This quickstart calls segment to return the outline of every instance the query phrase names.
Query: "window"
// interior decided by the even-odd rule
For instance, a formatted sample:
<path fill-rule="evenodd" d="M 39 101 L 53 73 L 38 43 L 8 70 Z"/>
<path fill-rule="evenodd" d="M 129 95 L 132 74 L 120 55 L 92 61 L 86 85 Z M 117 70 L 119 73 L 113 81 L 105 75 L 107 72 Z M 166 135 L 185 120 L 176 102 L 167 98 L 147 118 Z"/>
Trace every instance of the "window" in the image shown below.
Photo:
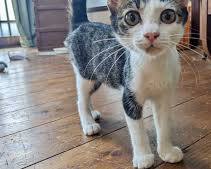
<path fill-rule="evenodd" d="M 15 20 L 15 17 L 12 2 L 11 0 L 0 0 L 0 37 L 4 37 L 19 36 L 19 34 Z"/>
<path fill-rule="evenodd" d="M 107 8 L 107 0 L 87 0 L 87 7 L 89 12 L 93 12 L 97 11 L 106 10 Z"/>

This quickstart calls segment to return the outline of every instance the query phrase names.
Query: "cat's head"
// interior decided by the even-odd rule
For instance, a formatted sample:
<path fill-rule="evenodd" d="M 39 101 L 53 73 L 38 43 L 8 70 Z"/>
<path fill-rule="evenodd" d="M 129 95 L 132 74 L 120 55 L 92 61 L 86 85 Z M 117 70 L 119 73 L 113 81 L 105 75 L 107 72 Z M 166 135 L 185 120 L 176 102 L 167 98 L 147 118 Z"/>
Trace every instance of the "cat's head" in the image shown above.
<path fill-rule="evenodd" d="M 125 46 L 130 49 L 137 51 L 144 51 L 150 54 L 157 54 L 162 51 L 176 45 L 180 40 L 183 35 L 184 31 L 184 26 L 187 22 L 188 14 L 187 8 L 188 0 L 108 0 L 108 6 L 110 10 L 111 14 L 111 19 L 112 25 L 119 41 Z"/>

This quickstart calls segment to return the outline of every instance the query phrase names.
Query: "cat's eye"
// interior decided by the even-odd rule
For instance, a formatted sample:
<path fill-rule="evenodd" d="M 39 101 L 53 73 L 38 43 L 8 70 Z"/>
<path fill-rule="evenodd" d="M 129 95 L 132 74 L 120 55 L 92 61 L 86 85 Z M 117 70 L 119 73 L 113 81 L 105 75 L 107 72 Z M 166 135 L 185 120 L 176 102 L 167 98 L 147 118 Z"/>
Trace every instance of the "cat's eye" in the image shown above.
<path fill-rule="evenodd" d="M 174 10 L 172 9 L 168 9 L 164 10 L 161 14 L 160 18 L 163 23 L 167 24 L 171 24 L 175 22 L 176 20 L 176 14 Z"/>
<path fill-rule="evenodd" d="M 133 26 L 137 25 L 141 20 L 141 18 L 139 12 L 135 11 L 130 11 L 126 13 L 125 17 L 125 21 L 128 25 Z"/>

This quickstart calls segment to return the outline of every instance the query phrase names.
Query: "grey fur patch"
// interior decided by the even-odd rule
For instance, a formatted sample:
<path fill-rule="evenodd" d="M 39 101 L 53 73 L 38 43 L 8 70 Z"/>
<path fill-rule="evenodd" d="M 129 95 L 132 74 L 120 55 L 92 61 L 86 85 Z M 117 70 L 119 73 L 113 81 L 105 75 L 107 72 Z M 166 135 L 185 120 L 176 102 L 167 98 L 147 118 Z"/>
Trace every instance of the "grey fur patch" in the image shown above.
<path fill-rule="evenodd" d="M 71 59 L 79 70 L 80 75 L 84 78 L 88 80 L 93 80 L 97 81 L 101 83 L 105 83 L 110 86 L 114 88 L 118 88 L 124 86 L 125 78 L 125 69 L 126 63 L 128 56 L 129 52 L 117 41 L 113 34 L 113 30 L 111 26 L 105 24 L 97 23 L 87 23 L 82 25 L 72 33 L 68 37 L 66 41 L 68 45 L 71 54 Z"/>
<path fill-rule="evenodd" d="M 140 106 L 136 100 L 135 94 L 128 89 L 125 89 L 124 91 L 123 98 L 122 100 L 124 109 L 127 115 L 134 120 L 137 120 L 141 118 L 142 116 L 142 114 L 143 108 L 141 104 Z"/>

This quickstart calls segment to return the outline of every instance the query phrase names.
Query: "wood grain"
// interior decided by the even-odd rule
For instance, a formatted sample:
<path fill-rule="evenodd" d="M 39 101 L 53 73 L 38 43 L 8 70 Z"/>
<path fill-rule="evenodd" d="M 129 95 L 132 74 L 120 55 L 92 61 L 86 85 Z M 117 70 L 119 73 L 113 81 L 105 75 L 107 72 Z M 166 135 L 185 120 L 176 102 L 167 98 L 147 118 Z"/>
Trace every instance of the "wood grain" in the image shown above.
<path fill-rule="evenodd" d="M 102 133 L 94 137 L 85 137 L 82 132 L 76 107 L 76 97 L 75 80 L 72 69 L 66 55 L 41 57 L 33 53 L 28 61 L 13 62 L 11 66 L 11 73 L 1 76 L 0 89 L 0 169 L 20 169 L 25 167 L 43 169 L 65 169 L 70 168 L 76 169 L 91 168 L 120 169 L 131 168 L 131 148 L 127 129 L 125 124 L 122 105 L 121 104 L 121 92 L 107 88 L 103 86 L 93 97 L 95 107 L 102 112 L 103 117 L 100 121 L 102 128 Z M 181 58 L 183 70 L 182 77 L 176 93 L 176 99 L 172 104 L 174 128 L 173 133 L 174 142 L 182 147 L 185 151 L 195 145 L 194 143 L 207 136 L 211 131 L 211 118 L 209 110 L 211 109 L 211 67 L 210 62 L 204 62 L 199 55 L 189 51 L 185 51 L 184 57 L 189 60 L 189 64 Z M 145 124 L 151 139 L 151 144 L 155 153 L 156 147 L 155 135 L 151 110 L 150 106 L 148 103 L 144 110 Z M 197 164 L 191 165 L 191 156 L 186 156 L 185 162 L 192 167 L 197 166 L 193 169 L 201 168 Z M 160 159 L 156 156 L 156 166 L 165 167 Z M 196 86 L 196 77 L 200 80 Z M 203 149 L 201 151 L 203 158 Z M 198 157 L 195 155 L 194 159 Z M 174 167 L 174 165 L 169 166 Z"/>
<path fill-rule="evenodd" d="M 0 132 L 1 130 L 0 137 L 1 137 L 24 130 L 49 123 L 54 121 L 72 116 L 73 114 L 77 114 L 76 98 L 75 95 L 73 96 L 67 96 L 66 98 L 50 102 L 36 106 L 34 106 L 17 111 L 7 113 L 0 115 Z M 106 97 L 105 98 L 106 94 L 102 95 L 95 95 L 93 98 L 95 104 L 94 104 L 96 108 L 104 112 L 109 111 L 112 107 L 116 107 L 113 111 L 117 111 L 122 110 L 121 104 L 119 102 L 120 98 L 118 97 L 121 95 L 117 95 L 114 91 L 113 95 L 114 94 L 112 98 Z M 101 91 L 103 94 L 105 89 L 101 89 Z M 111 95 L 112 96 L 109 92 L 108 90 L 106 93 Z"/>
<path fill-rule="evenodd" d="M 38 168 L 46 169 L 51 168 L 55 169 L 66 168 L 86 168 L 88 165 L 90 169 L 91 168 L 99 169 L 103 167 L 108 168 L 112 168 L 116 169 L 123 168 L 132 168 L 131 159 L 131 148 L 128 133 L 126 127 L 99 139 L 97 139 L 91 142 L 75 148 L 69 151 L 65 152 L 50 159 L 41 162 L 33 166 L 29 167 L 29 169 Z M 211 107 L 211 97 L 206 95 L 190 102 L 174 108 L 174 123 L 176 127 L 174 127 L 173 132 L 174 143 L 180 146 L 184 149 L 195 142 L 199 140 L 204 136 L 211 132 L 211 128 L 209 108 Z M 155 132 L 153 126 L 153 122 L 151 118 L 145 119 L 145 125 L 147 129 L 151 139 L 151 145 L 155 153 L 155 144 Z M 162 163 L 160 159 L 156 155 L 156 166 Z"/>

